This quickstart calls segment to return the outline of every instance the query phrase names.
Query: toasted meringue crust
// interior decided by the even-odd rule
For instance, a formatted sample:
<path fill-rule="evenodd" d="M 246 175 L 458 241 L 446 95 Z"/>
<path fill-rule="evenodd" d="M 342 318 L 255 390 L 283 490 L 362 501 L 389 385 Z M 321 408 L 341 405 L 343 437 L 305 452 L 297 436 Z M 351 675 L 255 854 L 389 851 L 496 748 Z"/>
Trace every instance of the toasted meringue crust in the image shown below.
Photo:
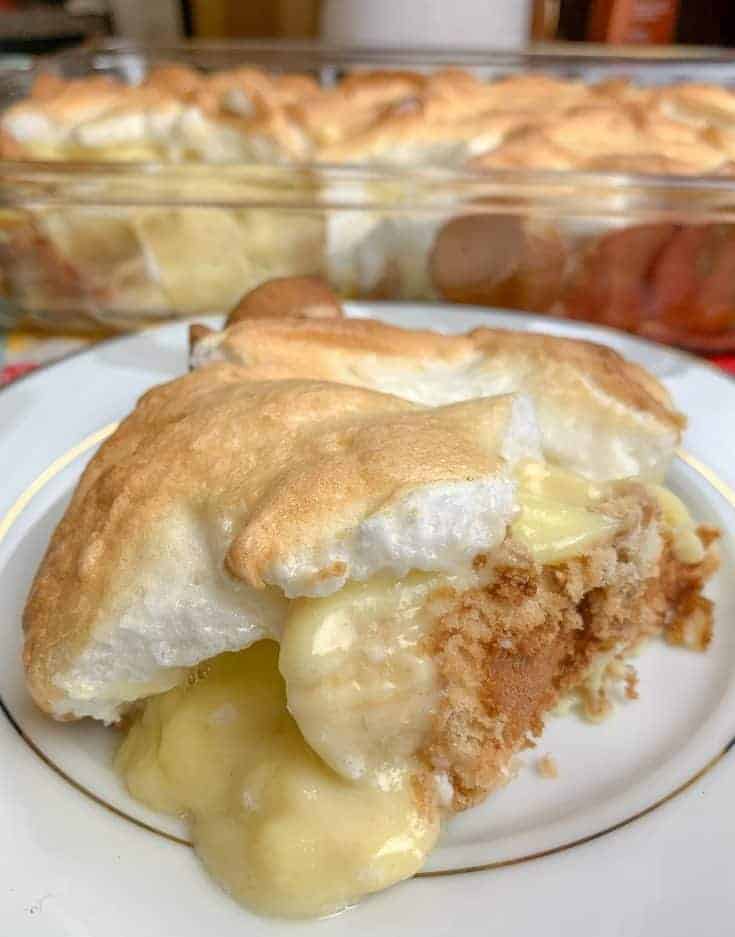
<path fill-rule="evenodd" d="M 42 74 L 28 99 L 10 107 L 2 118 L 3 153 L 51 158 L 144 158 L 193 159 L 207 162 L 307 160 L 461 166 L 470 158 L 472 168 L 536 168 L 627 171 L 657 173 L 733 173 L 731 135 L 735 124 L 735 96 L 731 90 L 711 84 L 681 84 L 642 89 L 619 79 L 587 85 L 579 81 L 534 74 L 519 74 L 488 82 L 459 69 L 444 69 L 430 75 L 407 72 L 367 71 L 350 74 L 335 87 L 324 88 L 305 75 L 272 75 L 256 68 L 244 67 L 207 75 L 179 65 L 157 66 L 140 86 L 129 87 L 105 77 L 67 80 Z M 137 145 L 127 156 L 114 152 L 118 144 Z"/>
<path fill-rule="evenodd" d="M 87 467 L 32 586 L 25 613 L 25 661 L 29 686 L 38 704 L 58 716 L 96 715 L 114 720 L 119 704 L 176 683 L 182 667 L 269 636 L 277 638 L 286 594 L 322 594 L 337 589 L 348 577 L 365 578 L 382 569 L 441 569 L 472 561 L 437 536 L 456 527 L 462 517 L 424 528 L 416 525 L 423 511 L 451 511 L 475 519 L 475 548 L 501 540 L 514 511 L 513 486 L 504 471 L 518 458 L 539 456 L 533 420 L 522 400 L 509 396 L 428 410 L 402 399 L 359 388 L 310 381 L 252 382 L 241 368 L 219 364 L 151 390 Z"/>
<path fill-rule="evenodd" d="M 588 477 L 607 478 L 631 476 L 661 478 L 672 456 L 685 420 L 673 407 L 667 391 L 653 376 L 608 348 L 590 343 L 536 334 L 479 328 L 465 335 L 449 336 L 427 331 L 409 331 L 371 320 L 314 321 L 270 320 L 240 322 L 193 344 L 192 363 L 198 367 L 210 361 L 226 360 L 248 368 L 255 376 L 312 378 L 337 381 L 393 393 L 424 404 L 439 405 L 462 399 L 518 391 L 531 395 L 537 408 L 545 454 L 551 459 Z"/>

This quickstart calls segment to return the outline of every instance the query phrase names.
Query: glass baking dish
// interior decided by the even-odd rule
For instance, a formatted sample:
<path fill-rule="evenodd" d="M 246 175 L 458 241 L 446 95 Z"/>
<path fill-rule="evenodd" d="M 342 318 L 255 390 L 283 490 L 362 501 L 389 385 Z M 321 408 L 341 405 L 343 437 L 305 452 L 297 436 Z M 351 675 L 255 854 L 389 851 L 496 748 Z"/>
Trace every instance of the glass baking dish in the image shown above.
<path fill-rule="evenodd" d="M 735 177 L 525 169 L 472 170 L 439 165 L 404 166 L 253 161 L 183 162 L 116 160 L 107 154 L 105 160 L 3 159 L 0 163 L 0 321 L 66 330 L 111 331 L 140 327 L 167 319 L 226 311 L 245 292 L 272 276 L 320 274 L 347 298 L 457 301 L 545 313 L 604 323 L 699 351 L 735 349 Z M 176 62 L 212 73 L 247 63 L 272 72 L 310 74 L 323 86 L 333 87 L 343 75 L 363 69 L 433 71 L 452 65 L 488 79 L 531 72 L 594 83 L 624 77 L 643 87 L 684 82 L 735 84 L 735 60 L 725 55 L 677 59 L 544 53 L 469 53 L 334 49 L 310 44 L 201 43 L 175 47 L 144 47 L 121 44 L 61 55 L 0 75 L 0 102 L 3 109 L 26 97 L 40 73 L 72 78 L 106 75 L 135 86 L 156 64 Z"/>

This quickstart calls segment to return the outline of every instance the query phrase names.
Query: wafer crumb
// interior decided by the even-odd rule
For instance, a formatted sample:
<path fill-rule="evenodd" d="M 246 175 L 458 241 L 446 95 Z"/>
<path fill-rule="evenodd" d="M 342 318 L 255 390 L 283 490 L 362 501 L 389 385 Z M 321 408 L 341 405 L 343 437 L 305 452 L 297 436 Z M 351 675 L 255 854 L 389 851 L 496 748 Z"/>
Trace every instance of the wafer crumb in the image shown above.
<path fill-rule="evenodd" d="M 536 765 L 538 773 L 545 779 L 554 779 L 558 778 L 558 767 L 555 759 L 549 753 L 539 758 Z"/>

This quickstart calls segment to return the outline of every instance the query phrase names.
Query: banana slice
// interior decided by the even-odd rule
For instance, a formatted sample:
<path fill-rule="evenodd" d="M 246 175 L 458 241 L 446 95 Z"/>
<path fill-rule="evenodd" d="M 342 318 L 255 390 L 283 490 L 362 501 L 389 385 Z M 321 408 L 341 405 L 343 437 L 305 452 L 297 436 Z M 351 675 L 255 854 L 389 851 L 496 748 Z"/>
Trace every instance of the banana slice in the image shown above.
<path fill-rule="evenodd" d="M 695 523 L 683 502 L 670 490 L 662 486 L 652 484 L 647 487 L 656 498 L 661 509 L 663 522 L 671 529 L 673 536 L 673 547 L 676 558 L 681 562 L 687 564 L 696 564 L 703 560 L 705 553 L 704 547 L 698 535 Z"/>
<path fill-rule="evenodd" d="M 352 583 L 328 598 L 297 600 L 286 624 L 278 664 L 286 683 L 289 708 L 308 743 L 336 772 L 352 780 L 363 779 L 388 790 L 404 772 L 422 742 L 438 702 L 439 685 L 427 643 L 434 617 L 432 594 L 448 578 L 416 573 L 399 582 L 382 576 L 365 583 Z"/>

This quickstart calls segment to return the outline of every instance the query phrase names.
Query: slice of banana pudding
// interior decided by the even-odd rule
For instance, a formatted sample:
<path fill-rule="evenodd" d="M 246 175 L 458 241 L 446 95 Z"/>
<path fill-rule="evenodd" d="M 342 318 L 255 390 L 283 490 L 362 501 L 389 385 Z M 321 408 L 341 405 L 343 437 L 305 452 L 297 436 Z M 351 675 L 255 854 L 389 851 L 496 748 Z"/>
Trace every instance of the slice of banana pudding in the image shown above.
<path fill-rule="evenodd" d="M 591 480 L 547 462 L 531 398 L 515 393 L 431 407 L 366 388 L 310 380 L 254 380 L 241 366 L 214 364 L 150 391 L 89 463 L 36 577 L 24 611 L 27 686 L 40 707 L 60 720 L 89 716 L 127 727 L 116 765 L 132 795 L 153 808 L 188 817 L 195 847 L 209 871 L 234 897 L 262 913 L 289 916 L 327 915 L 418 871 L 436 840 L 442 816 L 476 803 L 506 778 L 511 757 L 542 731 L 544 714 L 601 663 L 619 659 L 646 636 L 678 627 L 696 612 L 701 641 L 706 642 L 711 614 L 700 588 L 715 565 L 709 530 L 696 529 L 676 497 L 637 480 Z"/>

